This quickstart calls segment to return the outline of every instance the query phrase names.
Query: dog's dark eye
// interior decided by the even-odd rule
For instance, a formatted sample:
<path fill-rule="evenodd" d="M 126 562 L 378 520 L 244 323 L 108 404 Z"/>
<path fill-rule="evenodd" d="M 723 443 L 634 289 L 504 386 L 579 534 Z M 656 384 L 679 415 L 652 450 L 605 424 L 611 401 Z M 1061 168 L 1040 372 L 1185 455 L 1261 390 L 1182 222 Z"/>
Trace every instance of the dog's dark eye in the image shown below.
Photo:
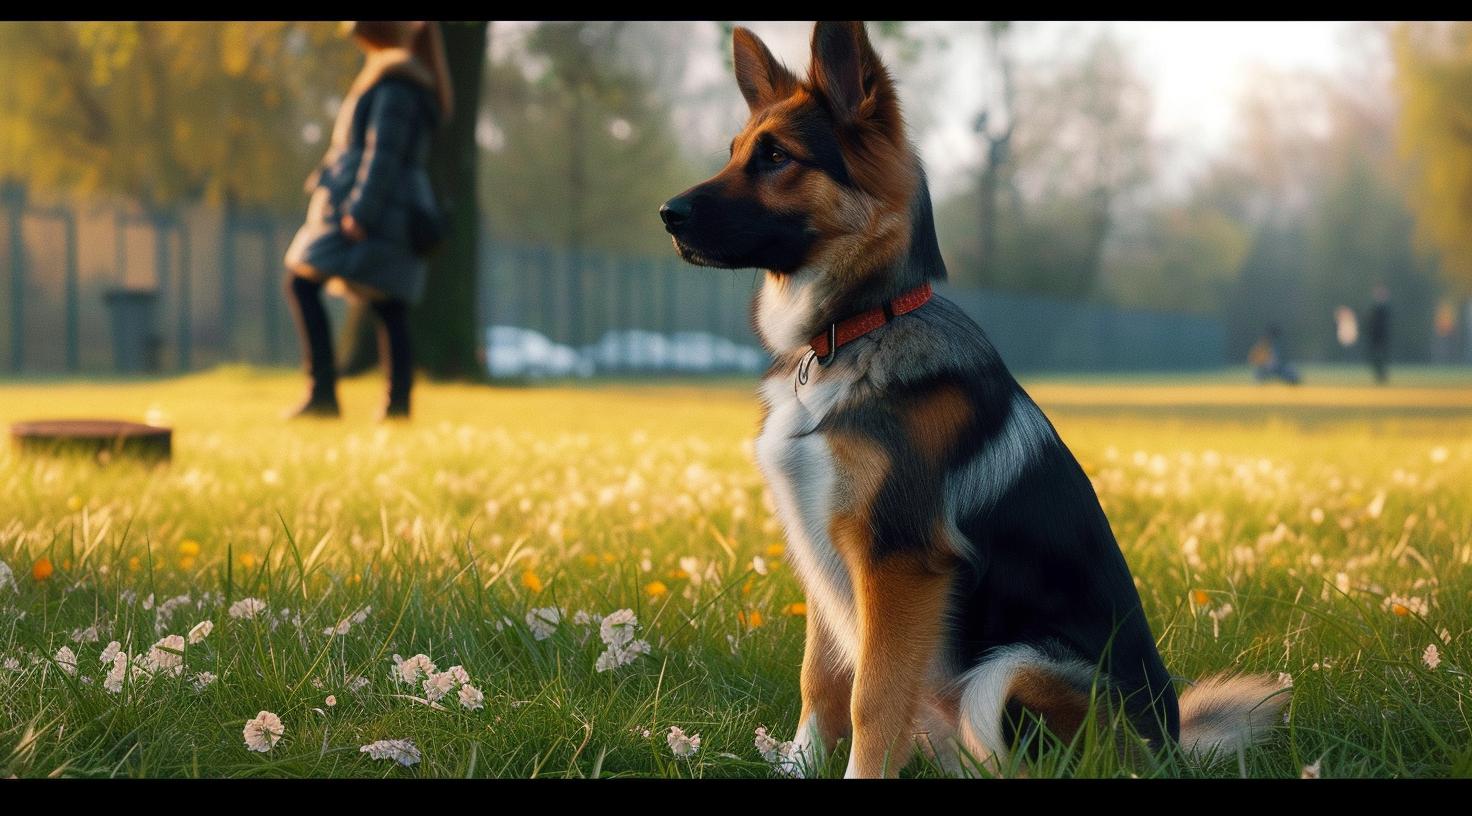
<path fill-rule="evenodd" d="M 770 163 L 775 166 L 779 166 L 785 163 L 789 157 L 785 152 L 778 148 L 769 148 L 767 152 L 767 158 Z"/>

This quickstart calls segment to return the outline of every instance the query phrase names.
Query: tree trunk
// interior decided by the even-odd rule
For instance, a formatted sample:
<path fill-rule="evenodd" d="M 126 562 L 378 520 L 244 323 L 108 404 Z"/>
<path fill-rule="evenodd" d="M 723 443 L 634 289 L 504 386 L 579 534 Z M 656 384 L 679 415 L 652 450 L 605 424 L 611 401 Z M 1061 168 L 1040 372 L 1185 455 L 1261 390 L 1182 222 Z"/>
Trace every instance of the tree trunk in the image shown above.
<path fill-rule="evenodd" d="M 455 102 L 455 116 L 436 135 L 429 159 L 429 173 L 437 193 L 451 207 L 451 229 L 442 247 L 430 263 L 424 299 L 414 311 L 411 325 L 414 353 L 420 367 L 431 377 L 442 379 L 482 379 L 485 375 L 479 360 L 480 335 L 477 312 L 478 247 L 480 222 L 477 201 L 478 148 L 475 137 L 480 94 L 488 39 L 488 22 L 441 22 Z"/>

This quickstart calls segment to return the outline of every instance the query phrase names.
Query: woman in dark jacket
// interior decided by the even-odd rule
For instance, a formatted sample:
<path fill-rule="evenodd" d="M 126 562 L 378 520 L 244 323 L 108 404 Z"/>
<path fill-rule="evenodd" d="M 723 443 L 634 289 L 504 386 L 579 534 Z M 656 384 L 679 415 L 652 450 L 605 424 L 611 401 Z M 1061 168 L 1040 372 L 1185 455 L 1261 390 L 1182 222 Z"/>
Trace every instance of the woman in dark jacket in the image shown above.
<path fill-rule="evenodd" d="M 335 279 L 355 296 L 368 300 L 380 320 L 380 345 L 387 361 L 389 386 L 384 418 L 407 418 L 413 376 L 406 311 L 421 298 L 425 280 L 425 261 L 414 249 L 415 224 L 433 223 L 439 217 L 425 166 L 431 135 L 451 114 L 452 103 L 447 65 L 437 24 L 423 21 L 356 21 L 349 31 L 367 57 L 339 111 L 327 156 L 307 185 L 312 194 L 306 219 L 286 253 L 288 301 L 295 315 L 311 385 L 307 399 L 290 416 L 340 416 L 330 325 L 320 295 L 325 282 Z"/>

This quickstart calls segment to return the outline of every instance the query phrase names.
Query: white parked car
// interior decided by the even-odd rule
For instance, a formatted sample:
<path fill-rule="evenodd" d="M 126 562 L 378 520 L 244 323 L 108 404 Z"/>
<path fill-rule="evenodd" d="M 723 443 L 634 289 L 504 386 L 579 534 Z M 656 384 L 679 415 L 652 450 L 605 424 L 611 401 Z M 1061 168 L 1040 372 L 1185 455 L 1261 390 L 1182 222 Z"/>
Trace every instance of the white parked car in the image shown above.
<path fill-rule="evenodd" d="M 584 347 L 581 352 L 584 359 L 592 362 L 598 371 L 656 371 L 669 369 L 672 351 L 669 340 L 663 335 L 657 332 L 639 329 L 626 330 L 612 330 L 605 333 L 596 344 Z"/>
<path fill-rule="evenodd" d="M 594 373 L 593 362 L 584 359 L 571 347 L 553 342 L 540 332 L 515 326 L 497 325 L 486 328 L 486 362 L 491 377 L 588 377 Z"/>

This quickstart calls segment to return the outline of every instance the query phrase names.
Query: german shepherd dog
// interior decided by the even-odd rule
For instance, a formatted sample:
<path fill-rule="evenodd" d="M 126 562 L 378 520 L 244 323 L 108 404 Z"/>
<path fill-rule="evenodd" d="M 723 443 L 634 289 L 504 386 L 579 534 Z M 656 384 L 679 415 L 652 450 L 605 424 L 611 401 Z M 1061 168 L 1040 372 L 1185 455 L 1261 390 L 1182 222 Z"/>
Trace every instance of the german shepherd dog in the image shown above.
<path fill-rule="evenodd" d="M 1285 696 L 1266 676 L 1218 676 L 1196 684 L 1177 699 L 1122 553 L 1087 476 L 1043 413 L 1010 373 L 978 325 L 929 286 L 945 278 L 924 173 L 906 135 L 894 84 L 859 22 L 818 22 L 813 31 L 808 76 L 799 81 L 749 29 L 734 29 L 735 79 L 751 111 L 723 171 L 663 204 L 660 215 L 682 259 L 703 266 L 765 270 L 752 310 L 755 329 L 775 359 L 760 388 L 765 410 L 755 452 L 788 537 L 790 558 L 809 598 L 796 745 L 806 772 L 842 738 L 852 738 L 846 777 L 895 776 L 918 745 L 953 773 L 962 771 L 963 752 L 993 767 L 1041 726 L 1066 742 L 1100 712 L 1121 712 L 1152 750 L 1177 741 L 1190 752 L 1235 751 L 1275 722 Z"/>

